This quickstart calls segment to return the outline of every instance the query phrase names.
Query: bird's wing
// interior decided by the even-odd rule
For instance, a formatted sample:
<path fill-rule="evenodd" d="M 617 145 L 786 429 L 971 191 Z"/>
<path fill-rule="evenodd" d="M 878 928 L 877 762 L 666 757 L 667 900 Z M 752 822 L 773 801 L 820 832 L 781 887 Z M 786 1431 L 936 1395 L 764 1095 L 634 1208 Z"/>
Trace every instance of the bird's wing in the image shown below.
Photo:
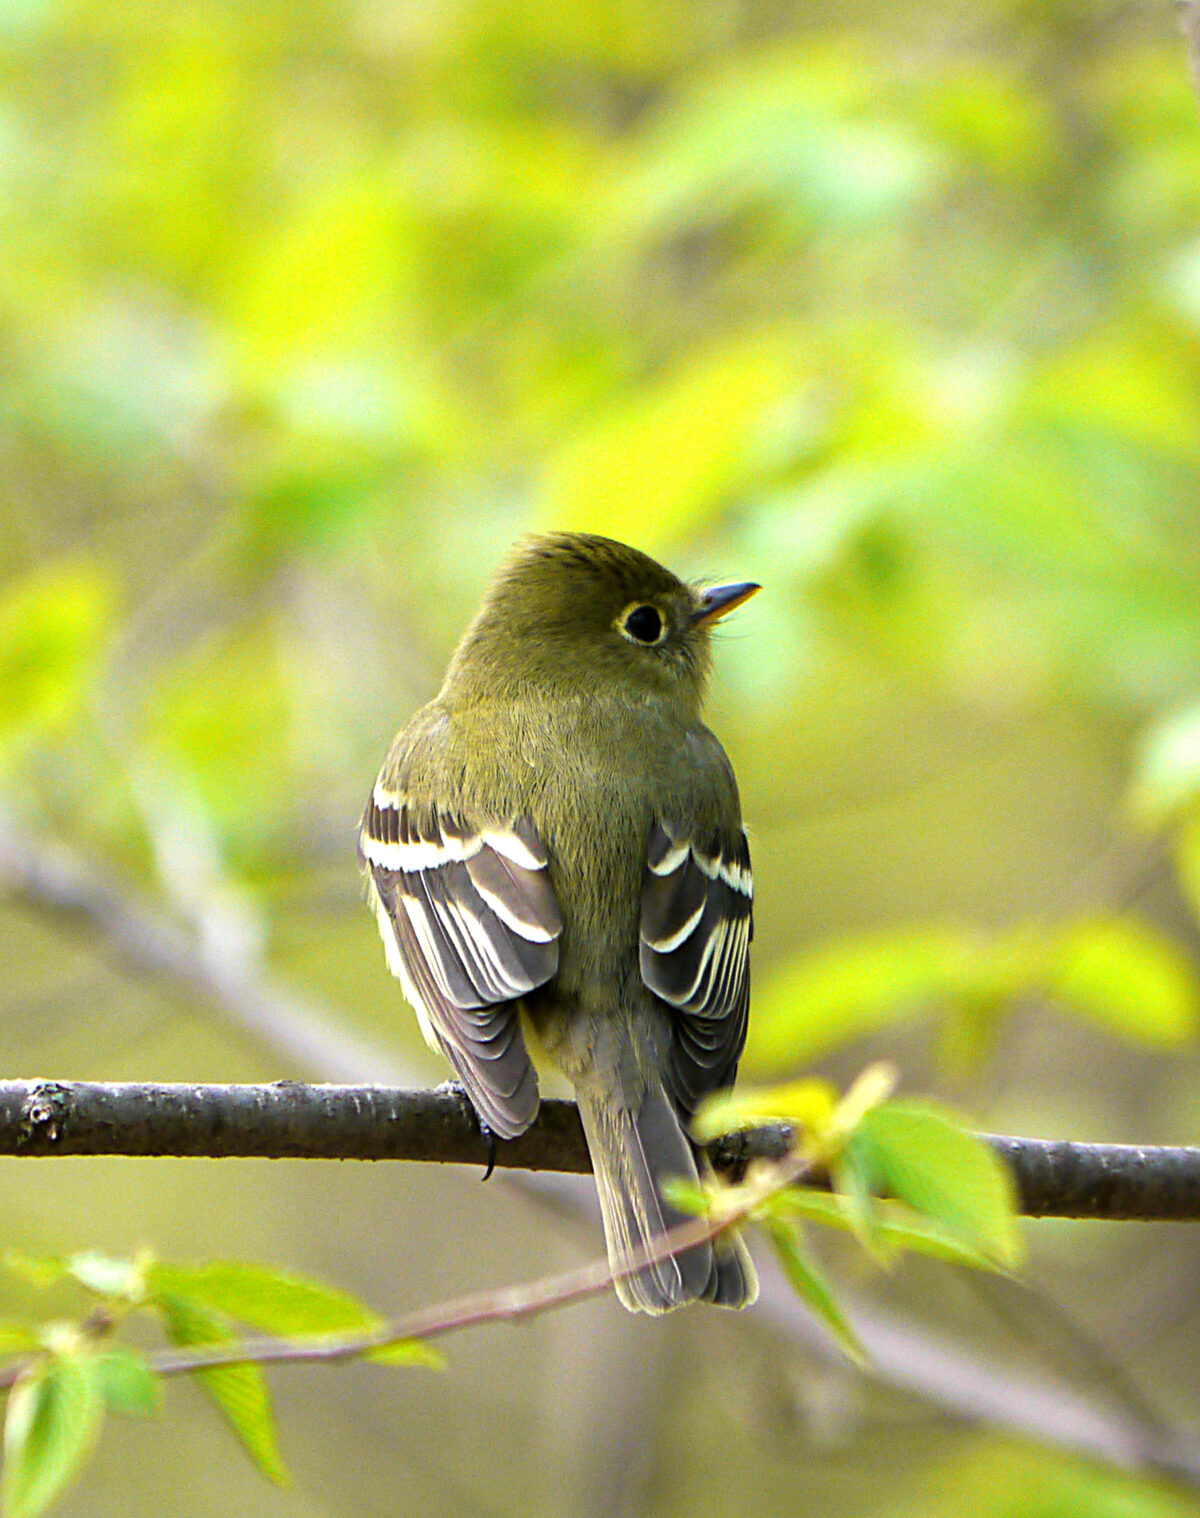
<path fill-rule="evenodd" d="M 655 824 L 650 837 L 640 919 L 640 969 L 645 986 L 678 1011 L 667 1082 L 679 1109 L 689 1118 L 703 1095 L 732 1083 L 745 1041 L 749 998 L 749 946 L 752 935 L 752 878 L 748 843 L 743 831 L 729 847 L 716 838 L 699 843 L 678 829 Z"/>
<path fill-rule="evenodd" d="M 390 966 L 416 1010 L 427 1040 L 450 1059 L 482 1119 L 501 1137 L 513 1137 L 528 1126 L 538 1109 L 538 1085 L 518 1021 L 517 1000 L 556 974 L 562 918 L 547 876 L 548 856 L 531 821 L 519 818 L 506 825 L 474 826 L 464 818 L 426 806 L 419 807 L 377 783 L 368 804 L 360 836 L 360 851 Z"/>

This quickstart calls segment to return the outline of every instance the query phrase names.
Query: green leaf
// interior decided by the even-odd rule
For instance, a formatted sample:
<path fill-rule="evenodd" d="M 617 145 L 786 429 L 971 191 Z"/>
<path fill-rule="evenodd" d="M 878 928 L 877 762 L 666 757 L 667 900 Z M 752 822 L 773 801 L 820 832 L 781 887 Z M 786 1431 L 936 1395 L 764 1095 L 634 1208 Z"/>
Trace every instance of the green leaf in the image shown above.
<path fill-rule="evenodd" d="M 1052 936 L 1046 948 L 1046 990 L 1076 1012 L 1092 1018 L 1111 1031 L 1142 1044 L 1173 1047 L 1196 1034 L 1200 987 L 1187 959 L 1171 942 L 1146 927 L 1114 918 L 1073 925 Z"/>
<path fill-rule="evenodd" d="M 127 1414 L 144 1414 L 157 1411 L 162 1401 L 162 1381 L 151 1369 L 144 1356 L 127 1346 L 115 1345 L 95 1356 L 100 1389 L 108 1405 L 116 1411 Z"/>
<path fill-rule="evenodd" d="M 1182 807 L 1200 798 L 1200 706 L 1194 706 L 1175 713 L 1153 725 L 1142 737 L 1136 755 L 1129 799 L 1133 810 L 1145 820 L 1155 823 L 1168 819 Z"/>
<path fill-rule="evenodd" d="M 95 1358 L 90 1355 L 51 1357 L 17 1380 L 9 1396 L 4 1432 L 4 1461 L 0 1487 L 0 1513 L 5 1518 L 32 1518 L 45 1511 L 76 1474 L 95 1442 L 102 1421 L 103 1405 Z"/>
<path fill-rule="evenodd" d="M 964 1242 L 958 1234 L 895 1203 L 873 1198 L 869 1202 L 866 1225 L 874 1251 L 908 1250 L 933 1256 L 960 1266 L 990 1270 L 995 1266 L 979 1250 Z M 855 1218 L 847 1214 L 842 1196 L 805 1188 L 790 1188 L 778 1195 L 777 1211 L 859 1235 Z"/>
<path fill-rule="evenodd" d="M 828 1328 L 846 1353 L 859 1364 L 865 1364 L 867 1357 L 857 1336 L 842 1311 L 830 1287 L 814 1263 L 803 1251 L 793 1226 L 780 1218 L 768 1218 L 766 1225 L 786 1274 L 794 1290 Z"/>
<path fill-rule="evenodd" d="M 239 1262 L 215 1262 L 197 1266 L 155 1265 L 150 1274 L 150 1290 L 175 1295 L 263 1331 L 280 1336 L 339 1333 L 370 1333 L 381 1327 L 383 1319 L 347 1293 L 308 1278 Z"/>
<path fill-rule="evenodd" d="M 180 1297 L 219 1315 L 219 1320 L 233 1319 L 272 1334 L 317 1343 L 339 1335 L 368 1335 L 383 1327 L 383 1319 L 347 1293 L 311 1279 L 239 1262 L 215 1262 L 197 1266 L 155 1265 L 151 1276 L 152 1290 L 170 1297 Z M 444 1359 L 437 1351 L 416 1341 L 405 1340 L 367 1352 L 363 1357 L 381 1364 L 443 1367 Z"/>
<path fill-rule="evenodd" d="M 203 1368 L 194 1373 L 202 1388 L 216 1406 L 263 1475 L 279 1485 L 290 1485 L 290 1479 L 277 1448 L 269 1389 L 260 1367 L 251 1363 Z M 233 1343 L 236 1339 L 223 1319 L 202 1303 L 162 1291 L 155 1296 L 170 1343 L 182 1348 Z"/>
<path fill-rule="evenodd" d="M 846 1146 L 830 1167 L 830 1176 L 835 1188 L 833 1195 L 828 1199 L 843 1225 L 852 1233 L 867 1252 L 881 1258 L 885 1251 L 876 1224 L 876 1200 L 871 1193 L 871 1182 L 857 1149 L 852 1144 Z"/>
<path fill-rule="evenodd" d="M 949 994 L 957 992 L 969 976 L 980 946 L 973 935 L 950 927 L 918 931 L 869 934 L 830 944 L 799 954 L 768 976 L 758 992 L 746 1052 L 746 1064 L 757 1071 L 788 1068 L 824 1050 L 918 1014 Z"/>
<path fill-rule="evenodd" d="M 6 1249 L 3 1256 L 3 1265 L 5 1270 L 27 1284 L 39 1290 L 47 1289 L 62 1280 L 66 1274 L 67 1267 L 63 1261 L 49 1257 L 41 1258 L 30 1256 L 14 1249 Z"/>
<path fill-rule="evenodd" d="M 1015 1225 L 1015 1192 L 1009 1170 L 989 1146 L 944 1113 L 924 1104 L 895 1102 L 867 1113 L 851 1141 L 851 1150 L 878 1187 L 933 1220 L 1003 1268 L 1015 1266 L 1020 1256 L 1020 1238 Z"/>
<path fill-rule="evenodd" d="M 443 1355 L 431 1346 L 417 1340 L 403 1339 L 370 1351 L 362 1357 L 371 1362 L 389 1366 L 404 1365 L 435 1369 L 443 1369 L 446 1363 Z"/>

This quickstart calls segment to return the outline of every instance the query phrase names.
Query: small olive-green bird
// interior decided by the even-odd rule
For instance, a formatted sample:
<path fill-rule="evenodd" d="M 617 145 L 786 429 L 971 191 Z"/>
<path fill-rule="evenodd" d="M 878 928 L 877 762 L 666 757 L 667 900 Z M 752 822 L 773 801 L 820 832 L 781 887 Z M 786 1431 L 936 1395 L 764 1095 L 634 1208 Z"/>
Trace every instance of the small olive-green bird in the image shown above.
<path fill-rule="evenodd" d="M 610 1261 L 615 1269 L 685 1218 L 661 1194 L 665 1178 L 698 1179 L 695 1152 L 685 1130 L 701 1097 L 732 1084 L 746 1037 L 752 912 L 751 866 L 735 778 L 724 749 L 700 719 L 714 623 L 759 589 L 749 582 L 694 589 L 643 553 L 603 537 L 565 534 L 526 539 L 500 569 L 451 660 L 442 689 L 394 739 L 362 820 L 360 852 L 390 967 L 415 1009 L 426 1038 L 454 1067 L 484 1125 L 503 1138 L 523 1133 L 537 1115 L 540 1088 L 528 1047 L 539 1049 L 574 1085 L 598 1186 Z M 629 1309 L 659 1313 L 695 1299 L 741 1308 L 757 1297 L 755 1270 L 740 1238 L 725 1236 L 619 1278 L 618 1296 Z"/>

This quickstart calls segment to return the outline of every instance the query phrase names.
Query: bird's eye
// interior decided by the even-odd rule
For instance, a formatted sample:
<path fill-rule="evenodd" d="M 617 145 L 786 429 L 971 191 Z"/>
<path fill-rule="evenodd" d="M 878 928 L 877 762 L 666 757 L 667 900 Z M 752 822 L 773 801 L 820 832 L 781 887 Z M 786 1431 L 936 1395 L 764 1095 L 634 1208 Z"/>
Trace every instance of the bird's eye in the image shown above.
<path fill-rule="evenodd" d="M 627 612 L 619 624 L 622 632 L 633 641 L 650 646 L 655 645 L 662 641 L 665 634 L 663 618 L 657 608 L 649 604 L 638 604 Z"/>

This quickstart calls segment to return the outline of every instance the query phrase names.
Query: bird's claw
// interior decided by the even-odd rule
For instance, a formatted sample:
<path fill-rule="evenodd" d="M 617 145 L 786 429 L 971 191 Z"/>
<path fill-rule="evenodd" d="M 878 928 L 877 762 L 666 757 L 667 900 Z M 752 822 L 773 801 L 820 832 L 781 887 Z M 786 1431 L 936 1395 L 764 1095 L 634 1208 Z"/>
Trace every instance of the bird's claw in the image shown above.
<path fill-rule="evenodd" d="M 495 1135 L 476 1109 L 467 1091 L 460 1081 L 449 1080 L 440 1084 L 435 1090 L 455 1095 L 460 1099 L 474 1120 L 486 1148 L 487 1162 L 482 1181 L 487 1181 L 492 1175 L 495 1168 L 497 1152 Z"/>
<path fill-rule="evenodd" d="M 495 1168 L 497 1151 L 495 1134 L 476 1112 L 476 1120 L 487 1151 L 487 1164 L 481 1180 L 485 1182 L 491 1177 Z"/>

